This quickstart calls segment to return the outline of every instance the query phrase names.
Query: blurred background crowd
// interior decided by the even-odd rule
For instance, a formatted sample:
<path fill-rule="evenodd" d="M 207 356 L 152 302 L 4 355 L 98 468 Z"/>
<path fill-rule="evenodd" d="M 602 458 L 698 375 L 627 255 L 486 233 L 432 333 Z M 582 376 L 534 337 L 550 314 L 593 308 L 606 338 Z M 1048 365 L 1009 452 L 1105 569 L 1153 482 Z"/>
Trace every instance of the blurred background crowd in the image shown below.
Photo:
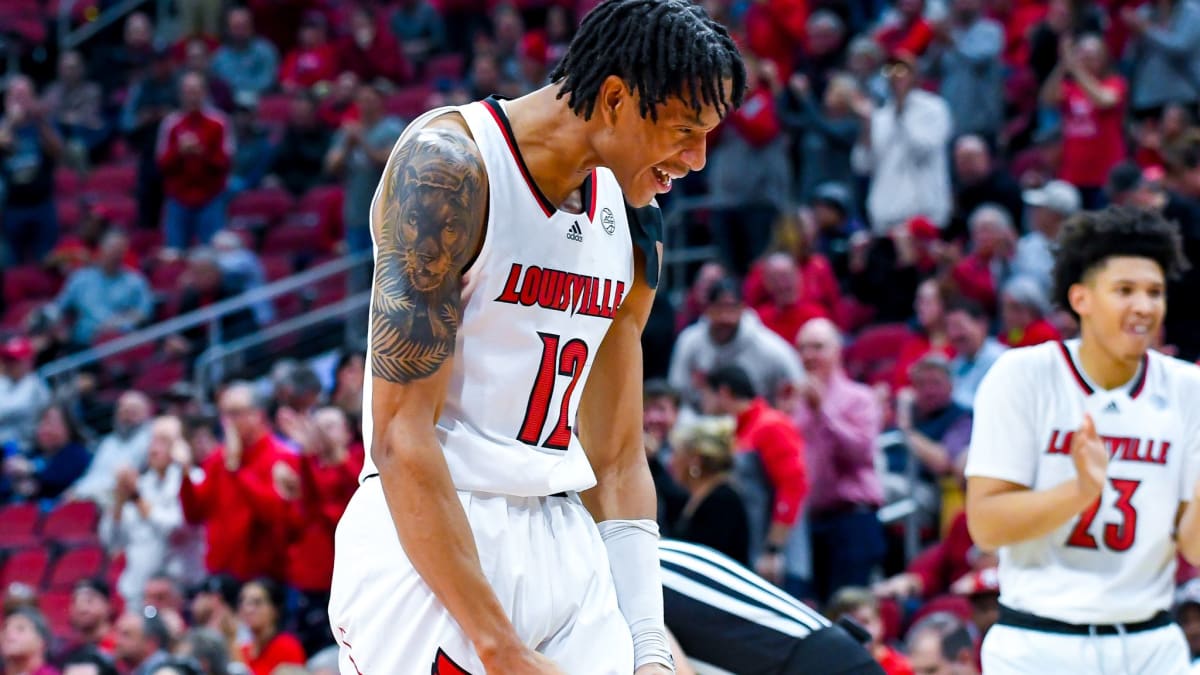
<path fill-rule="evenodd" d="M 370 280 L 368 206 L 389 151 L 408 121 L 430 108 L 541 87 L 593 0 L 271 0 L 223 1 L 0 0 L 0 48 L 7 60 L 0 128 L 0 450 L 0 590 L 4 591 L 0 674 L 336 673 L 326 618 L 334 529 L 363 461 L 360 427 L 366 293 Z M 973 546 L 961 509 L 975 388 L 1003 350 L 1073 336 L 1078 328 L 1051 300 L 1052 243 L 1063 221 L 1079 210 L 1123 203 L 1161 210 L 1179 223 L 1189 258 L 1200 260 L 1200 3 L 1184 0 L 703 0 L 736 35 L 750 69 L 748 100 L 710 136 L 708 170 L 680 181 L 663 200 L 668 248 L 664 281 L 645 337 L 645 447 L 658 486 L 663 533 L 718 548 L 834 617 L 848 614 L 871 630 L 873 651 L 890 675 L 976 673 L 976 647 L 998 611 L 995 557 Z M 1200 357 L 1200 303 L 1200 271 L 1175 281 L 1160 350 L 1190 361 Z M 1181 563 L 1176 610 L 1195 654 L 1200 655 L 1200 581 Z"/>

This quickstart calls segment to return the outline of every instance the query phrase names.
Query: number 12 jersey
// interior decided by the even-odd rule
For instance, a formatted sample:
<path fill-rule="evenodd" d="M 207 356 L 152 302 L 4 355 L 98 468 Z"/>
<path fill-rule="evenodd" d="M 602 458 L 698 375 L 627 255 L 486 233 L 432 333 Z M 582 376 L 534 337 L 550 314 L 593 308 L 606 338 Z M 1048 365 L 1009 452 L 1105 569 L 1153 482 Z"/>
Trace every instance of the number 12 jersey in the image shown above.
<path fill-rule="evenodd" d="M 588 489 L 596 480 L 574 430 L 577 408 L 596 354 L 623 299 L 632 287 L 634 272 L 633 245 L 624 198 L 614 176 L 606 168 L 595 168 L 582 186 L 582 214 L 561 211 L 540 192 L 517 147 L 501 101 L 492 98 L 454 109 L 465 119 L 484 162 L 488 180 L 488 215 L 483 246 L 465 274 L 461 316 L 448 391 L 436 431 L 457 490 L 530 497 Z M 370 359 L 364 391 L 364 437 L 369 447 L 363 477 L 376 472 L 369 454 L 373 422 L 370 417 Z M 397 143 L 397 148 L 421 126 L 447 109 L 428 113 L 415 121 Z"/>
<path fill-rule="evenodd" d="M 1099 624 L 1138 622 L 1170 606 L 1174 582 L 1175 560 L 1175 521 L 1179 506 L 1190 500 L 1200 464 L 1200 368 L 1152 351 L 1147 354 L 1132 382 L 1109 391 L 1091 383 L 1078 363 L 1078 341 L 1046 343 L 1005 353 L 992 367 L 981 384 L 974 405 L 974 426 L 965 474 L 1000 479 L 1041 491 L 1077 477 L 1070 451 L 1072 435 L 1089 412 L 1110 456 L 1106 484 L 1099 500 L 1049 535 L 999 549 L 1001 603 L 1019 610 L 1070 623 Z"/>

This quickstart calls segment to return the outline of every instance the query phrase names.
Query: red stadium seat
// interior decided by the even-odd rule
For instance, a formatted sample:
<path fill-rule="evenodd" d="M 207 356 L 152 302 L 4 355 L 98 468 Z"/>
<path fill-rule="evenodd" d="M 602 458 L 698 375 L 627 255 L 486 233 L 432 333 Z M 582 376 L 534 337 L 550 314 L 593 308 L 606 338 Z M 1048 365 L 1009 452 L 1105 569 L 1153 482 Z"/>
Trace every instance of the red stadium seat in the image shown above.
<path fill-rule="evenodd" d="M 134 379 L 132 388 L 143 392 L 152 397 L 165 393 L 176 383 L 186 378 L 185 364 L 178 360 L 157 362 L 148 366 Z"/>
<path fill-rule="evenodd" d="M 101 165 L 92 170 L 83 181 L 82 190 L 84 194 L 106 195 L 121 195 L 131 197 L 135 193 L 137 185 L 137 166 L 132 164 Z"/>
<path fill-rule="evenodd" d="M 3 272 L 3 295 L 6 305 L 15 303 L 23 300 L 46 299 L 54 297 L 58 291 L 61 284 L 60 280 L 57 276 L 37 265 L 22 265 L 9 268 Z"/>
<path fill-rule="evenodd" d="M 42 538 L 48 542 L 67 544 L 90 544 L 97 541 L 97 529 L 99 521 L 99 509 L 95 503 L 86 501 L 73 501 L 63 503 L 48 514 L 41 528 Z"/>
<path fill-rule="evenodd" d="M 43 592 L 39 595 L 39 607 L 46 619 L 52 633 L 59 637 L 66 637 L 70 635 L 72 628 L 70 624 L 70 610 L 73 594 L 73 590 L 51 590 Z"/>
<path fill-rule="evenodd" d="M 145 258 L 150 256 L 159 250 L 164 245 L 164 235 L 161 229 L 136 229 L 131 232 L 130 237 L 131 247 L 134 252 L 140 258 Z"/>
<path fill-rule="evenodd" d="M 81 208 L 77 201 L 73 199 L 58 199 L 55 204 L 56 212 L 60 233 L 73 232 L 77 227 L 81 217 Z"/>
<path fill-rule="evenodd" d="M 385 105 L 387 112 L 410 121 L 428 109 L 428 102 L 432 93 L 432 88 L 424 85 L 401 89 L 387 98 Z"/>
<path fill-rule="evenodd" d="M 429 60 L 425 67 L 426 80 L 433 81 L 440 79 L 449 79 L 455 82 L 459 81 L 463 76 L 465 68 L 465 57 L 461 54 L 456 53 L 438 56 Z"/>
<path fill-rule="evenodd" d="M 261 260 L 264 270 L 267 282 L 273 282 L 290 276 L 294 270 L 291 255 L 272 253 L 267 253 L 262 256 Z"/>
<path fill-rule="evenodd" d="M 36 545 L 40 542 L 37 532 L 37 526 L 40 519 L 40 513 L 36 505 L 30 504 L 13 504 L 0 509 L 0 549 L 14 549 L 30 547 Z"/>
<path fill-rule="evenodd" d="M 282 225 L 269 230 L 263 243 L 263 250 L 276 254 L 289 253 L 320 253 L 324 247 L 320 231 L 314 228 L 300 225 Z"/>
<path fill-rule="evenodd" d="M 54 176 L 55 194 L 61 197 L 74 197 L 81 184 L 81 179 L 78 172 L 73 169 L 60 167 L 55 171 Z"/>
<path fill-rule="evenodd" d="M 0 324 L 0 328 L 8 330 L 17 330 L 22 328 L 30 314 L 46 303 L 42 300 L 23 300 L 8 306 L 3 316 L 3 320 Z"/>
<path fill-rule="evenodd" d="M 138 204 L 131 190 L 127 193 L 112 193 L 99 196 L 96 201 L 96 208 L 104 208 L 106 218 L 111 222 L 119 227 L 129 228 L 136 224 L 138 217 Z"/>
<path fill-rule="evenodd" d="M 290 118 L 291 101 L 292 97 L 285 94 L 267 95 L 259 99 L 258 106 L 258 119 L 265 124 L 275 126 L 285 126 Z"/>
<path fill-rule="evenodd" d="M 79 580 L 97 577 L 102 575 L 106 560 L 103 548 L 97 545 L 86 545 L 68 550 L 60 556 L 53 566 L 45 587 L 50 590 L 70 590 Z"/>
<path fill-rule="evenodd" d="M 905 339 L 910 335 L 911 331 L 905 323 L 892 323 L 865 328 L 854 341 L 844 350 L 846 372 L 852 377 L 859 380 L 876 380 L 883 373 L 889 372 L 893 366 Z"/>
<path fill-rule="evenodd" d="M 279 222 L 293 209 L 294 201 L 290 193 L 280 188 L 265 188 L 241 193 L 230 202 L 228 213 L 230 227 L 236 229 L 255 229 L 269 226 Z"/>
<path fill-rule="evenodd" d="M 157 291 L 164 292 L 175 290 L 183 273 L 186 269 L 188 263 L 181 259 L 159 262 L 151 272 L 149 280 L 152 288 Z"/>
<path fill-rule="evenodd" d="M 45 577 L 47 568 L 49 564 L 49 553 L 43 546 L 15 551 L 5 562 L 2 573 L 0 573 L 0 588 L 8 588 L 11 583 L 21 583 L 38 588 Z"/>

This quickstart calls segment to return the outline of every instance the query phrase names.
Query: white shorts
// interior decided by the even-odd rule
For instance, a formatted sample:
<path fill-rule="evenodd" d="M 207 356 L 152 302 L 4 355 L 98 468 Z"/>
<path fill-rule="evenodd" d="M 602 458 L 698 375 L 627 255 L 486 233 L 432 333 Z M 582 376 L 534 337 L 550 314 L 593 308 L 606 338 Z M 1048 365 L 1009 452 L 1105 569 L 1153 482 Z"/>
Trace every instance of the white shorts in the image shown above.
<path fill-rule="evenodd" d="M 524 643 L 549 657 L 569 675 L 630 675 L 634 667 L 630 630 L 619 610 L 605 548 L 595 524 L 578 496 L 527 498 L 460 492 L 459 496 L 473 531 L 484 573 Z M 336 529 L 335 560 L 329 609 L 330 624 L 340 648 L 339 665 L 341 675 L 443 675 L 465 671 L 471 675 L 484 675 L 482 664 L 466 636 L 411 565 L 400 544 L 378 478 L 369 478 L 357 489 Z"/>
<path fill-rule="evenodd" d="M 1150 630 L 1122 635 L 1084 636 L 1036 631 L 997 623 L 988 630 L 982 645 L 982 675 L 1188 675 L 1189 651 L 1182 630 L 1175 624 Z"/>

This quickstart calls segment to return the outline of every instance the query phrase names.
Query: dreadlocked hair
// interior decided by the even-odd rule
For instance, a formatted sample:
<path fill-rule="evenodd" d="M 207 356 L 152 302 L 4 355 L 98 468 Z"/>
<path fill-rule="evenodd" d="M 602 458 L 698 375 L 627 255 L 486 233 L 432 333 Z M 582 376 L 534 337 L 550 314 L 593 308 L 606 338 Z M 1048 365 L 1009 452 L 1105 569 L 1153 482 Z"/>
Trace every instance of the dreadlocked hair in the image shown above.
<path fill-rule="evenodd" d="M 1174 279 L 1189 268 L 1189 264 L 1182 252 L 1182 238 L 1177 224 L 1164 218 L 1160 213 L 1148 209 L 1125 206 L 1113 206 L 1100 211 L 1080 213 L 1066 221 L 1056 243 L 1054 271 L 1054 302 L 1078 319 L 1079 315 L 1069 306 L 1068 291 L 1072 285 L 1083 282 L 1087 275 L 1101 267 L 1112 257 L 1130 257 L 1147 258 L 1157 263 L 1167 279 Z"/>
<path fill-rule="evenodd" d="M 672 97 L 680 97 L 698 112 L 706 104 L 715 106 L 722 117 L 742 103 L 746 82 L 746 71 L 737 47 L 724 26 L 710 18 L 701 7 L 686 0 L 605 0 L 584 18 L 566 53 L 550 75 L 550 81 L 561 84 L 557 97 L 569 96 L 568 104 L 577 115 L 590 120 L 602 82 L 609 76 L 616 75 L 639 94 L 641 115 L 657 122 L 657 107 Z M 725 78 L 732 80 L 730 91 L 725 90 Z"/>

